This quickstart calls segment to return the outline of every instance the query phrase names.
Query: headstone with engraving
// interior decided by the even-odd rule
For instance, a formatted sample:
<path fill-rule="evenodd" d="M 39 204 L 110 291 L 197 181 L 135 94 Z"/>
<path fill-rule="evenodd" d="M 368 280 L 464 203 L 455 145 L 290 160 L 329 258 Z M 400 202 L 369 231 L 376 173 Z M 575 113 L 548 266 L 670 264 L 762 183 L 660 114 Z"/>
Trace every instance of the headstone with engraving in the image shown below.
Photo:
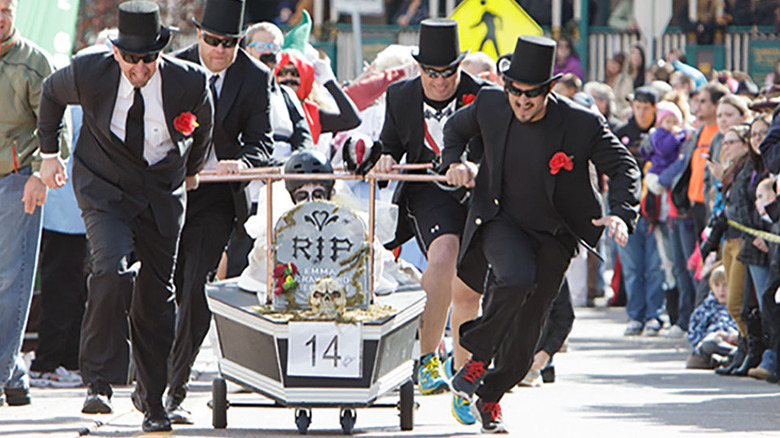
<path fill-rule="evenodd" d="M 369 247 L 366 227 L 354 211 L 347 207 L 326 201 L 314 201 L 299 204 L 283 215 L 276 224 L 273 235 L 274 255 L 274 266 L 286 265 L 291 262 L 295 267 L 295 272 L 292 276 L 296 286 L 289 291 L 274 287 L 273 306 L 277 309 L 294 309 L 309 308 L 307 301 L 312 287 L 318 279 L 328 276 L 335 279 L 345 287 L 347 299 L 347 309 L 354 308 L 367 309 L 369 304 L 368 277 Z"/>

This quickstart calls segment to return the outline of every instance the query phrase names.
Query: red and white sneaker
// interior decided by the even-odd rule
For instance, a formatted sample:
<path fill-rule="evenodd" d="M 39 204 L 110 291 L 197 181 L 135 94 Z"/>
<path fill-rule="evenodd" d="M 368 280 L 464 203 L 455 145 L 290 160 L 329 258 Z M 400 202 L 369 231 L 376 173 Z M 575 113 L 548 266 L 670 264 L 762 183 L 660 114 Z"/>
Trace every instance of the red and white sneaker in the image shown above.
<path fill-rule="evenodd" d="M 487 370 L 489 364 L 485 362 L 477 360 L 469 359 L 451 380 L 451 391 L 457 395 L 465 399 L 470 401 L 481 382 Z"/>
<path fill-rule="evenodd" d="M 483 402 L 482 399 L 478 399 L 470 405 L 473 416 L 481 423 L 481 433 L 497 433 L 506 434 L 508 432 L 503 423 L 501 411 L 501 408 L 498 402 Z"/>

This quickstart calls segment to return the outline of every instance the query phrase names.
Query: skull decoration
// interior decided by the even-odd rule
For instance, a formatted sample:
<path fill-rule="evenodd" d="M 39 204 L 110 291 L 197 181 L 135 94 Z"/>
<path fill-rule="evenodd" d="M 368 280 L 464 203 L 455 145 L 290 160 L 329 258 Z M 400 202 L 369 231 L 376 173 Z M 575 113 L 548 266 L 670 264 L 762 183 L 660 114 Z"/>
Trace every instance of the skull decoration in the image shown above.
<path fill-rule="evenodd" d="M 345 310 L 346 304 L 346 289 L 338 282 L 330 277 L 324 277 L 317 280 L 311 290 L 308 302 L 314 312 L 320 316 L 335 319 Z"/>

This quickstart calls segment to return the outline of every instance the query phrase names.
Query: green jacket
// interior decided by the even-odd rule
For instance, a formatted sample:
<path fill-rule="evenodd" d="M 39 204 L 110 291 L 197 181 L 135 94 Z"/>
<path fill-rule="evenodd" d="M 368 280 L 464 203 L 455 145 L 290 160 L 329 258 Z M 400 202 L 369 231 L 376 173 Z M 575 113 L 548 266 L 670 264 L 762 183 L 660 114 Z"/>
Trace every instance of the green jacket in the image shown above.
<path fill-rule="evenodd" d="M 15 30 L 10 39 L 0 44 L 0 108 L 0 179 L 16 170 L 32 165 L 33 172 L 40 169 L 40 158 L 38 154 L 37 123 L 38 107 L 44 79 L 54 70 L 49 55 L 35 44 L 20 36 L 18 30 Z M 68 157 L 70 143 L 69 128 L 61 140 L 63 159 Z"/>

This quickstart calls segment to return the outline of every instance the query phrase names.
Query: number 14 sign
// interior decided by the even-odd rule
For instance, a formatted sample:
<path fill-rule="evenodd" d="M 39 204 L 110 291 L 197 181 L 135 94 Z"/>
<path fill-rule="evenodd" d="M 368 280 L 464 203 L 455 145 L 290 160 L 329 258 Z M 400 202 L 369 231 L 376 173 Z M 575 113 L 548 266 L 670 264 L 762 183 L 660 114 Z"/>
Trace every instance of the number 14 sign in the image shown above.
<path fill-rule="evenodd" d="M 287 361 L 288 365 L 287 375 L 301 377 L 321 377 L 360 378 L 362 369 L 362 349 L 361 324 L 338 324 L 334 322 L 290 322 L 288 326 L 289 330 L 289 344 Z"/>

